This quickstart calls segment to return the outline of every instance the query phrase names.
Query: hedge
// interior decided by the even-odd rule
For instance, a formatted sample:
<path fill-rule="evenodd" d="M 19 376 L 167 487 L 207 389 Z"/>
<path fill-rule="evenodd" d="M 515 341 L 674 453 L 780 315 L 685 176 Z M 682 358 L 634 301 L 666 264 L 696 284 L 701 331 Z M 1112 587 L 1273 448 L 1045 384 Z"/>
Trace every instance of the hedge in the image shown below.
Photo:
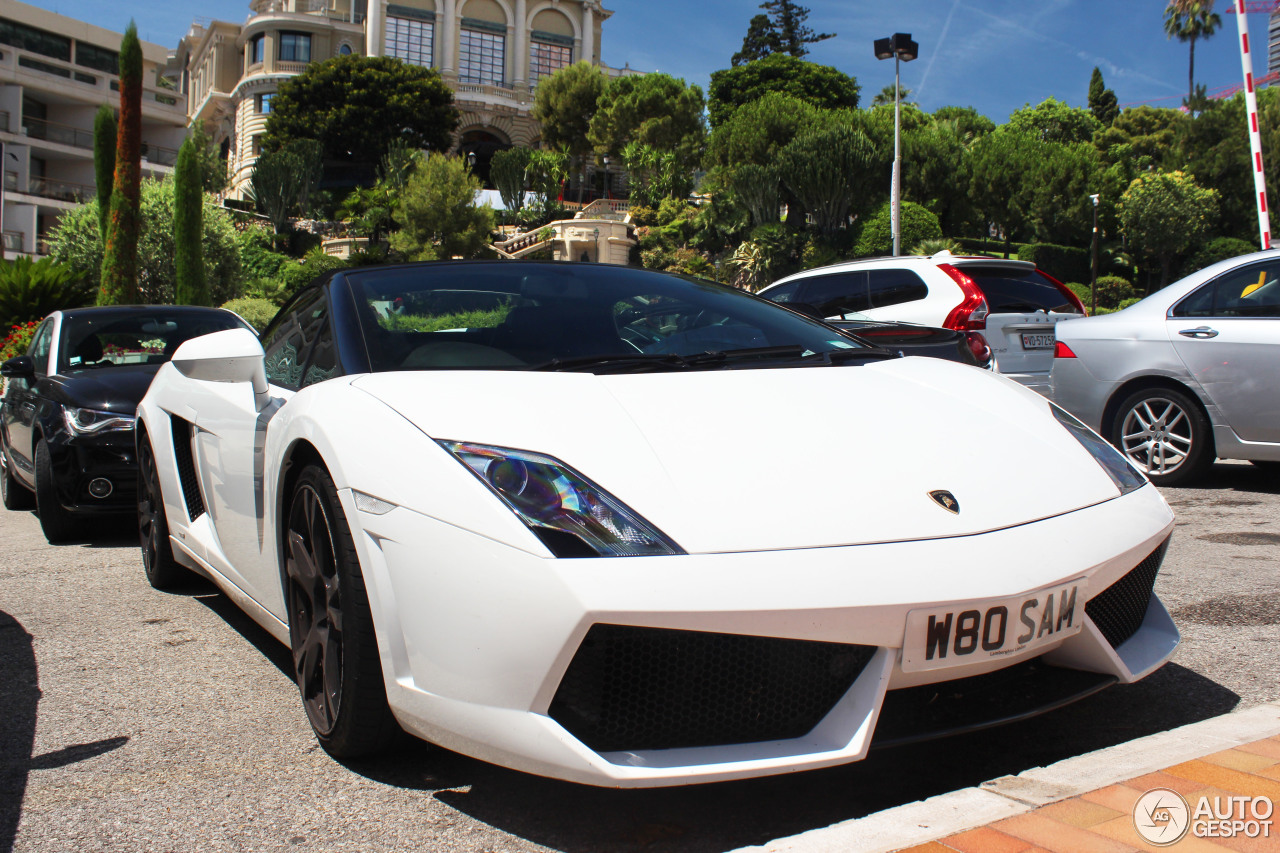
<path fill-rule="evenodd" d="M 1089 281 L 1091 277 L 1091 258 L 1089 250 L 1046 243 L 1023 244 L 1018 250 L 1018 259 L 1033 262 L 1039 268 L 1061 281 Z"/>

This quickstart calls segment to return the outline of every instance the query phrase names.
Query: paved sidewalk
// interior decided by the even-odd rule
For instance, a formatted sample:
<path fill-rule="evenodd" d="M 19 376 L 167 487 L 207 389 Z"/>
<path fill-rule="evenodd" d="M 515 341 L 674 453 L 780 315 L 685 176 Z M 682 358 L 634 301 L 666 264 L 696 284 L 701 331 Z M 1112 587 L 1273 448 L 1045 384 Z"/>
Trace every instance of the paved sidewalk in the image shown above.
<path fill-rule="evenodd" d="M 758 853 L 993 853 L 1106 853 L 1138 850 L 1280 852 L 1280 703 L 1268 703 L 1147 737 L 965 789 L 740 851 Z M 1153 837 L 1168 836 L 1185 824 L 1189 830 L 1177 842 L 1160 846 L 1144 841 L 1135 824 L 1135 810 Z M 1234 827 L 1220 818 L 1242 821 Z M 1155 788 L 1167 793 L 1144 796 Z"/>

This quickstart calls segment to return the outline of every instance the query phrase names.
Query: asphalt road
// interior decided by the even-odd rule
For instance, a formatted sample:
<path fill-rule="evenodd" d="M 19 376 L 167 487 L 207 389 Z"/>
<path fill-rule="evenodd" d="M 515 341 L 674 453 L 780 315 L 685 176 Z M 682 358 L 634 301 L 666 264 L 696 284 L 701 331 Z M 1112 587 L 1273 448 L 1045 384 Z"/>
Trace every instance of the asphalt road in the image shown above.
<path fill-rule="evenodd" d="M 1203 488 L 1165 490 L 1180 521 L 1156 587 L 1184 633 L 1175 661 L 1138 685 L 1116 687 L 1063 710 L 1002 729 L 914 747 L 878 751 L 861 764 L 784 777 L 682 789 L 613 791 L 569 785 L 508 771 L 407 739 L 391 757 L 364 763 L 339 764 L 316 747 L 290 677 L 287 652 L 208 585 L 177 595 L 155 592 L 145 582 L 132 536 L 105 525 L 86 528 L 84 542 L 56 547 L 46 545 L 34 514 L 0 511 L 0 853 L 7 851 L 386 851 L 719 851 L 801 832 L 1280 697 L 1280 476 L 1240 463 L 1219 463 Z"/>

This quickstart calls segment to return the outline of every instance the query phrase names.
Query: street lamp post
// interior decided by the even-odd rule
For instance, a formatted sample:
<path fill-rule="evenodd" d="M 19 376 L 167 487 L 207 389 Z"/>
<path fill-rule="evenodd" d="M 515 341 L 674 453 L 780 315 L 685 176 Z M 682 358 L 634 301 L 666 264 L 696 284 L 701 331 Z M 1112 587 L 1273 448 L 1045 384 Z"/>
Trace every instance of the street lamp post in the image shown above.
<path fill-rule="evenodd" d="M 610 175 L 609 171 L 610 165 L 610 158 L 607 154 L 602 157 L 604 172 L 604 195 L 606 199 L 611 198 L 610 189 Z"/>
<path fill-rule="evenodd" d="M 1100 195 L 1091 193 L 1090 198 L 1093 208 L 1093 227 L 1091 249 L 1091 296 L 1090 315 L 1096 315 L 1096 284 L 1098 273 L 1098 243 L 1099 239 L 1098 224 L 1098 211 Z"/>
<path fill-rule="evenodd" d="M 918 57 L 918 44 L 911 39 L 911 34 L 895 33 L 892 37 L 875 40 L 874 45 L 876 59 L 895 58 L 894 109 L 894 156 L 891 187 L 891 227 L 893 239 L 893 256 L 901 255 L 901 164 L 900 141 L 900 61 L 912 61 Z"/>

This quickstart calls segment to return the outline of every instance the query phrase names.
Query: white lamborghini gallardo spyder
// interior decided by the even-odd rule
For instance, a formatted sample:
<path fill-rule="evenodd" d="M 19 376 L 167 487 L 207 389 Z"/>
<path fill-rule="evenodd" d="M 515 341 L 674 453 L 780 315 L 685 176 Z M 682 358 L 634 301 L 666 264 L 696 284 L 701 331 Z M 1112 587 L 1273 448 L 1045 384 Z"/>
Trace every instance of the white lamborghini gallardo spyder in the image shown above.
<path fill-rule="evenodd" d="M 291 650 L 303 706 L 321 744 L 339 758 L 377 752 L 402 728 L 437 745 L 531 773 L 603 786 L 650 786 L 727 780 L 859 761 L 873 745 L 902 743 L 1019 719 L 1153 672 L 1173 654 L 1179 634 L 1152 589 L 1174 522 L 1157 490 L 1106 441 L 1040 396 L 989 372 L 942 360 L 900 357 L 798 313 L 726 286 L 625 267 L 505 261 L 418 264 L 341 270 L 301 290 L 259 337 L 240 329 L 188 340 L 159 371 L 138 411 L 139 527 L 146 574 L 155 587 L 171 587 L 192 571 L 208 578 Z"/>

